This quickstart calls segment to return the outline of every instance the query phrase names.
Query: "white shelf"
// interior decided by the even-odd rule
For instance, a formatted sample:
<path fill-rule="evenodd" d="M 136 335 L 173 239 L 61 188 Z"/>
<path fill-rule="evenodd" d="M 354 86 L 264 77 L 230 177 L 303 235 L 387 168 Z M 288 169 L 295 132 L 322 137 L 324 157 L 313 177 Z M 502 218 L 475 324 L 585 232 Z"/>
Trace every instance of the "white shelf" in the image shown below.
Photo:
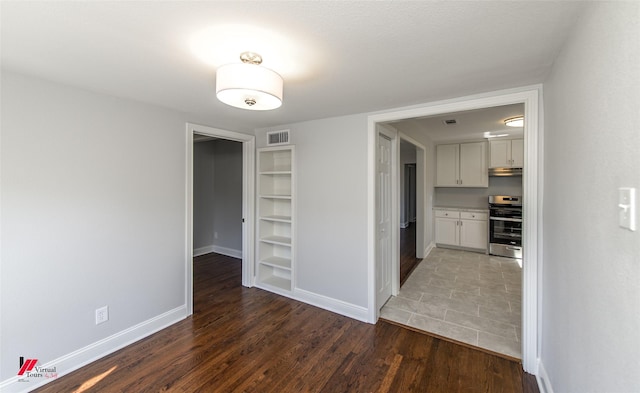
<path fill-rule="evenodd" d="M 286 175 L 290 175 L 293 173 L 290 171 L 263 171 L 258 173 L 261 175 Z"/>
<path fill-rule="evenodd" d="M 277 222 L 290 223 L 291 223 L 291 216 L 277 215 L 268 215 L 266 216 L 261 216 L 260 218 L 261 220 Z"/>
<path fill-rule="evenodd" d="M 273 199 L 292 199 L 292 196 L 289 194 L 275 195 L 277 194 L 271 194 L 269 195 L 260 195 L 260 198 Z"/>
<path fill-rule="evenodd" d="M 260 261 L 261 264 L 267 265 L 282 269 L 291 270 L 291 261 L 290 259 L 274 256 L 270 256 Z"/>
<path fill-rule="evenodd" d="M 276 289 L 287 291 L 291 291 L 291 281 L 288 279 L 275 276 L 270 276 L 260 280 L 261 286 L 266 286 L 267 288 L 272 287 Z"/>
<path fill-rule="evenodd" d="M 294 210 L 294 146 L 285 146 L 271 147 L 258 149 L 258 201 L 257 205 L 258 213 L 258 230 L 256 286 L 273 292 L 290 296 L 294 286 L 293 279 L 294 262 L 293 258 Z"/>
<path fill-rule="evenodd" d="M 261 238 L 260 239 L 261 242 L 289 246 L 291 246 L 291 238 L 288 237 L 271 235 L 272 236 L 265 236 Z"/>

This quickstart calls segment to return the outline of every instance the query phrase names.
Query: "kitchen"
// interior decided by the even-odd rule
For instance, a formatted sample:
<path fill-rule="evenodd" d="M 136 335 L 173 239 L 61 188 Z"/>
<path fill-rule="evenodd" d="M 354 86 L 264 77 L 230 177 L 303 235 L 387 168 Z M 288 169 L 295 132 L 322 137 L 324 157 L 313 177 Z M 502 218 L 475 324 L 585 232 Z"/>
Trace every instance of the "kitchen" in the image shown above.
<path fill-rule="evenodd" d="M 433 229 L 435 246 L 424 260 L 414 269 L 397 296 L 390 299 L 382 310 L 381 317 L 449 339 L 474 346 L 513 358 L 521 358 L 522 212 L 522 169 L 524 161 L 523 126 L 509 127 L 504 121 L 523 115 L 523 104 L 516 104 L 410 120 L 407 125 L 420 128 L 434 144 L 434 176 L 432 204 Z M 402 132 L 405 125 L 400 122 L 392 125 Z"/>

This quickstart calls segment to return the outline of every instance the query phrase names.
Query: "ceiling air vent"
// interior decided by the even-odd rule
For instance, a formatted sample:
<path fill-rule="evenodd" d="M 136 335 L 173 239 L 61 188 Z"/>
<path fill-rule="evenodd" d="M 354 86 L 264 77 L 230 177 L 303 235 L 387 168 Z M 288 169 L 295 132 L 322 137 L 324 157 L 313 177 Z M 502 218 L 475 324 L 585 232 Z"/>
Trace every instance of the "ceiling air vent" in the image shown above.
<path fill-rule="evenodd" d="M 454 119 L 448 119 L 443 121 L 445 125 L 453 125 L 457 124 L 457 121 Z"/>
<path fill-rule="evenodd" d="M 267 132 L 267 145 L 271 146 L 275 145 L 279 145 L 288 144 L 289 142 L 289 130 L 284 130 L 280 131 L 277 131 Z"/>

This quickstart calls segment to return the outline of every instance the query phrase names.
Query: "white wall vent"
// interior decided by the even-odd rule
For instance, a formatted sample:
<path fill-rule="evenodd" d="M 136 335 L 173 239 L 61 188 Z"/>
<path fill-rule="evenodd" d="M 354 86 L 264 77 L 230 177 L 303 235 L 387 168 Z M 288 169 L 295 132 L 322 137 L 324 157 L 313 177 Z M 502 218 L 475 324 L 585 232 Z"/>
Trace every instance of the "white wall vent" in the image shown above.
<path fill-rule="evenodd" d="M 267 132 L 267 145 L 271 146 L 276 145 L 281 145 L 288 144 L 289 142 L 289 135 L 290 131 L 288 130 L 283 130 L 279 131 L 275 131 Z"/>

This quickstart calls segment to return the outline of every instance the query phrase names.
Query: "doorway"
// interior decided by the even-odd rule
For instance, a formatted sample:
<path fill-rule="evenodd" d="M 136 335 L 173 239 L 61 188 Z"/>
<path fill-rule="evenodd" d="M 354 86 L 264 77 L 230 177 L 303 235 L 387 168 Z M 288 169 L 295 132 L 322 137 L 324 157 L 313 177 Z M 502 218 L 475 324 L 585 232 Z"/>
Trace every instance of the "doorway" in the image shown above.
<path fill-rule="evenodd" d="M 193 253 L 195 258 L 210 253 L 222 254 L 240 260 L 242 259 L 242 143 L 195 134 L 193 152 Z"/>
<path fill-rule="evenodd" d="M 541 87 L 537 86 L 461 98 L 409 109 L 404 109 L 368 116 L 369 153 L 369 194 L 375 194 L 375 164 L 377 127 L 382 123 L 421 117 L 514 104 L 524 104 L 525 130 L 525 159 L 523 177 L 523 196 L 528 202 L 523 210 L 524 220 L 524 242 L 529 245 L 524 249 L 524 259 L 529 262 L 523 266 L 522 299 L 522 362 L 524 371 L 537 374 L 538 340 L 538 256 L 540 244 L 538 240 L 539 210 L 541 203 L 538 188 L 540 183 L 539 166 L 538 139 L 543 130 L 539 124 L 539 99 Z M 369 273 L 369 321 L 375 323 L 378 318 L 378 311 L 375 307 L 375 275 L 376 261 L 375 214 L 375 198 L 369 198 L 368 210 L 369 214 L 369 255 L 368 259 Z M 425 212 L 431 210 L 434 201 L 430 198 L 425 203 Z M 433 237 L 424 237 L 432 245 Z M 397 176 L 393 183 L 398 183 Z M 399 230 L 399 222 L 396 230 Z"/>
<path fill-rule="evenodd" d="M 246 287 L 253 287 L 254 268 L 254 211 L 255 145 L 255 136 L 195 124 L 187 123 L 186 128 L 186 165 L 187 169 L 186 196 L 186 216 L 185 259 L 186 268 L 185 283 L 185 295 L 188 315 L 193 314 L 193 269 L 194 219 L 193 215 L 194 199 L 194 166 L 194 134 L 217 139 L 242 143 L 242 215 L 241 219 L 242 231 L 241 251 L 242 265 L 242 285 Z"/>
<path fill-rule="evenodd" d="M 416 147 L 407 141 L 401 139 L 400 144 L 400 212 L 400 241 L 399 243 L 400 255 L 399 267 L 400 271 L 400 288 L 421 260 L 418 256 L 416 239 L 417 239 L 416 227 L 417 225 L 417 184 L 416 169 L 417 156 Z"/>

